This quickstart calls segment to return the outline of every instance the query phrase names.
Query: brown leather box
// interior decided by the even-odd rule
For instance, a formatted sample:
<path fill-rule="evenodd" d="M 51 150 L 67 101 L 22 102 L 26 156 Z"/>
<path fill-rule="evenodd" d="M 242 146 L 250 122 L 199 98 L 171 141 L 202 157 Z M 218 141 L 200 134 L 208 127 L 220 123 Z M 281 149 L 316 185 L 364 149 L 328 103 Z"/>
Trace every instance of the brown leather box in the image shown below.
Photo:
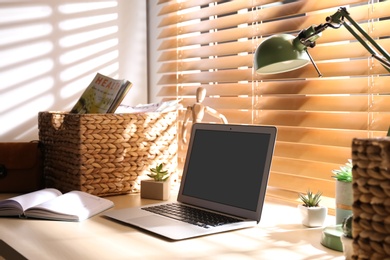
<path fill-rule="evenodd" d="M 0 143 L 0 192 L 4 193 L 5 192 L 12 193 L 10 192 L 23 193 L 33 191 L 44 188 L 43 164 L 43 160 L 39 142 L 6 142 L 4 143 Z"/>

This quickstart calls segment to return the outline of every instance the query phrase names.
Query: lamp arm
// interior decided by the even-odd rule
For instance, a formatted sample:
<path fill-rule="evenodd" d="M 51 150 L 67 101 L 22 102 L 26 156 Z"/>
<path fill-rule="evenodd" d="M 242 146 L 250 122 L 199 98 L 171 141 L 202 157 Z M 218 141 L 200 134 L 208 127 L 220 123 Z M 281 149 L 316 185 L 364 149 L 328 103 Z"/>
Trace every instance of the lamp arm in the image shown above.
<path fill-rule="evenodd" d="M 343 24 L 345 27 L 354 37 L 372 56 L 374 58 L 378 60 L 389 73 L 390 71 L 390 57 L 389 53 L 385 50 L 369 35 L 365 32 L 359 24 L 355 22 L 348 12 L 345 7 L 341 7 L 336 13 L 326 18 L 326 23 L 316 26 L 312 26 L 300 32 L 294 41 L 296 48 L 300 50 L 307 50 L 308 47 L 315 48 L 315 42 L 320 36 L 321 32 L 330 27 L 334 29 L 339 29 Z M 365 40 L 354 30 L 354 28 L 365 38 Z M 351 25 L 345 22 L 344 18 L 348 20 Z M 366 40 L 374 47 L 372 47 L 365 41 Z M 311 61 L 316 68 L 316 66 L 313 60 Z M 378 51 L 382 56 L 377 53 Z"/>
<path fill-rule="evenodd" d="M 346 29 L 350 32 L 369 53 L 383 65 L 386 70 L 390 72 L 390 56 L 387 51 L 382 48 L 378 43 L 376 43 L 374 39 L 363 30 L 359 24 L 357 24 L 347 11 L 346 8 L 340 8 L 339 11 L 350 23 L 354 28 L 356 28 L 363 37 L 374 47 L 383 57 L 382 57 L 369 45 L 368 45 L 360 35 L 356 33 L 354 29 L 348 24 L 343 21 L 345 20 L 340 20 L 340 23 L 344 25 Z"/>

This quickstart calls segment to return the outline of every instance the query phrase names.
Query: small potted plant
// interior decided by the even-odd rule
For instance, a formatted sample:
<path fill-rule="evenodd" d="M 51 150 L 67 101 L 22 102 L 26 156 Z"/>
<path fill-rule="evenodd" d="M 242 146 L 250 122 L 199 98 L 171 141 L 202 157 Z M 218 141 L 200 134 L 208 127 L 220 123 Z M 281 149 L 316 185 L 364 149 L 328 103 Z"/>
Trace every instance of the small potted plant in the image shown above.
<path fill-rule="evenodd" d="M 308 189 L 307 194 L 299 193 L 299 197 L 303 204 L 299 204 L 298 207 L 300 211 L 302 222 L 303 225 L 309 227 L 318 227 L 322 226 L 326 218 L 328 210 L 326 206 L 322 206 L 319 204 L 321 200 L 322 192 L 319 191 L 315 194 Z"/>
<path fill-rule="evenodd" d="M 353 167 L 351 158 L 343 165 L 339 168 L 332 171 L 333 175 L 332 177 L 336 180 L 336 193 L 335 197 L 336 203 L 336 224 L 341 224 L 343 220 L 351 214 L 352 214 L 353 193 L 352 184 L 352 167 Z"/>
<path fill-rule="evenodd" d="M 169 182 L 170 173 L 166 170 L 164 170 L 164 164 L 162 163 L 151 169 L 150 170 L 151 173 L 147 174 L 151 179 L 141 180 L 141 197 L 143 198 L 161 200 L 168 200 L 170 192 L 170 180 Z"/>
<path fill-rule="evenodd" d="M 353 251 L 353 246 L 352 227 L 353 215 L 351 214 L 343 220 L 342 225 L 343 235 L 341 236 L 341 240 L 343 248 L 344 255 L 346 260 L 352 259 Z"/>

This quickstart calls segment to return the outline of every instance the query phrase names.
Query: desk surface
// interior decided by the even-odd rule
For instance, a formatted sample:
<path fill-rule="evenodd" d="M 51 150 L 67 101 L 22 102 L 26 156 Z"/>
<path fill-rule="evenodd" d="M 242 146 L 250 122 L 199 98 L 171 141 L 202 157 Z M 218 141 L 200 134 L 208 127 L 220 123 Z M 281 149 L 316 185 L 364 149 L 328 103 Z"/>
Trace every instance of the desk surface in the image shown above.
<path fill-rule="evenodd" d="M 307 228 L 301 225 L 298 211 L 296 208 L 267 201 L 264 207 L 261 221 L 256 227 L 180 241 L 172 242 L 126 225 L 115 222 L 98 215 L 82 222 L 66 222 L 10 218 L 0 218 L 0 239 L 29 259 L 225 259 L 306 259 L 344 259 L 343 254 L 325 247 L 320 244 L 322 228 Z M 139 193 L 119 196 L 106 197 L 115 203 L 114 209 L 144 205 L 161 201 L 140 199 Z M 327 224 L 331 226 L 334 222 L 334 217 L 328 215 Z M 11 196 L 6 194 L 0 194 L 0 200 Z"/>

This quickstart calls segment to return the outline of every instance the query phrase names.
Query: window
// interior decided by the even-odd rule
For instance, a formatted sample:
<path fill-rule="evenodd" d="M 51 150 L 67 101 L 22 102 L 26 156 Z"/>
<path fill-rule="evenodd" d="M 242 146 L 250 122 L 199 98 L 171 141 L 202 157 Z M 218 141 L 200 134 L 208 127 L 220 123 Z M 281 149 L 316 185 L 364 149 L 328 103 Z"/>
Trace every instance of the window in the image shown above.
<path fill-rule="evenodd" d="M 327 198 L 331 213 L 334 206 L 335 185 L 331 171 L 346 163 L 351 156 L 351 143 L 353 138 L 385 136 L 390 123 L 390 95 L 389 74 L 345 28 L 325 30 L 317 41 L 317 46 L 309 51 L 324 77 L 320 78 L 312 65 L 287 73 L 263 76 L 255 74 L 253 70 L 253 53 L 264 38 L 279 33 L 295 34 L 311 25 L 324 23 L 326 17 L 335 13 L 340 6 L 340 1 L 276 1 L 264 0 L 242 1 L 214 1 L 200 0 L 176 1 L 160 0 L 157 5 L 159 16 L 158 34 L 160 42 L 158 47 L 159 95 L 165 99 L 180 98 L 185 109 L 195 102 L 196 89 L 201 86 L 207 90 L 207 97 L 203 103 L 225 115 L 230 123 L 274 125 L 279 129 L 269 183 L 268 197 L 298 203 L 298 192 L 304 192 L 309 188 L 314 191 L 321 190 Z M 342 2 L 353 18 L 385 49 L 390 50 L 389 27 L 390 1 L 360 1 L 346 0 Z M 206 115 L 203 121 L 220 123 L 217 118 Z M 186 145 L 180 144 L 182 163 Z M 179 127 L 185 113 L 184 108 L 179 114 Z"/>

